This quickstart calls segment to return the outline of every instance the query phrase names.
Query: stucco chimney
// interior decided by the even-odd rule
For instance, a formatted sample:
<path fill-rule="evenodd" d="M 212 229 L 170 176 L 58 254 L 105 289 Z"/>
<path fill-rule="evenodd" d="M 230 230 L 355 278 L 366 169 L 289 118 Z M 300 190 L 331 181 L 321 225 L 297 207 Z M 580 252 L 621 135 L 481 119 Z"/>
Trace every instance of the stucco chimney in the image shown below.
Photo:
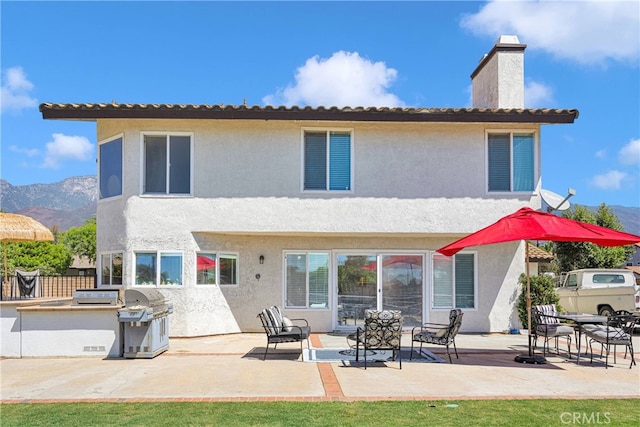
<path fill-rule="evenodd" d="M 477 108 L 492 108 L 519 109 L 524 108 L 524 52 L 526 45 L 520 43 L 518 37 L 514 35 L 502 35 L 498 40 L 490 52 L 481 59 L 475 71 L 471 74 L 472 84 L 472 107 Z"/>

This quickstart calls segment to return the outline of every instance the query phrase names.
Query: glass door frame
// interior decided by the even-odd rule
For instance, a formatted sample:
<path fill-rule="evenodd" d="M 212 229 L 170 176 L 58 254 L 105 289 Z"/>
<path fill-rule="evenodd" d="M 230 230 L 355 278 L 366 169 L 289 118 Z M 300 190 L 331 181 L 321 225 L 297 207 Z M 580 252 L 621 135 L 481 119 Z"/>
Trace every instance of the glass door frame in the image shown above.
<path fill-rule="evenodd" d="M 376 302 L 375 309 L 382 310 L 384 295 L 382 287 L 382 270 L 380 267 L 384 256 L 420 256 L 422 263 L 422 273 L 421 277 L 422 283 L 420 307 L 421 307 L 421 323 L 428 322 L 430 294 L 429 283 L 430 285 L 429 274 L 431 270 L 430 255 L 431 251 L 419 250 L 396 250 L 346 249 L 344 250 L 332 250 L 331 263 L 334 266 L 331 277 L 332 319 L 333 329 L 339 331 L 352 331 L 358 326 L 362 326 L 362 324 L 358 324 L 358 318 L 357 314 L 352 317 L 347 317 L 341 322 L 340 314 L 344 314 L 344 306 L 339 306 L 338 301 L 340 296 L 339 289 L 339 281 L 338 274 L 339 264 L 338 257 L 343 256 L 362 256 L 375 257 L 376 267 L 376 291 L 375 289 Z M 405 329 L 410 327 L 405 325 Z"/>

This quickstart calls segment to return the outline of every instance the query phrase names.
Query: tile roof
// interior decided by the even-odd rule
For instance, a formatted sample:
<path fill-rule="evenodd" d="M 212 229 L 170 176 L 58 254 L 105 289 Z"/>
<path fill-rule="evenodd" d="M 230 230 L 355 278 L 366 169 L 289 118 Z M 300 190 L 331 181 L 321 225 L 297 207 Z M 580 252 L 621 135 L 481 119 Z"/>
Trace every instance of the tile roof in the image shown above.
<path fill-rule="evenodd" d="M 639 287 L 640 285 L 640 266 L 626 266 L 625 268 L 632 271 L 636 280 L 636 283 Z"/>
<path fill-rule="evenodd" d="M 407 122 L 454 122 L 539 123 L 573 123 L 579 114 L 577 109 L 498 109 L 476 108 L 427 108 L 373 107 L 305 107 L 228 105 L 220 104 L 215 105 L 175 104 L 122 104 L 114 103 L 81 103 L 75 104 L 43 103 L 38 107 L 44 119 L 96 120 L 109 118 L 162 119 L 215 119 L 296 120 L 359 121 Z"/>
<path fill-rule="evenodd" d="M 554 258 L 554 256 L 537 246 L 536 246 L 529 242 L 527 242 L 529 253 L 529 262 L 551 262 Z"/>

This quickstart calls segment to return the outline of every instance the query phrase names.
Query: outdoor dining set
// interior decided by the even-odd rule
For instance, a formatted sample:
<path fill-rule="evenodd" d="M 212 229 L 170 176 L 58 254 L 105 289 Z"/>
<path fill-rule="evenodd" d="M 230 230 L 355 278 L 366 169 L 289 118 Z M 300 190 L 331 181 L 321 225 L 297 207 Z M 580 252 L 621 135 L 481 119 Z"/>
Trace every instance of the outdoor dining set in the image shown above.
<path fill-rule="evenodd" d="M 609 316 L 589 314 L 585 313 L 557 312 L 555 304 L 532 306 L 533 324 L 534 328 L 531 332 L 534 339 L 534 347 L 536 347 L 538 338 L 543 340 L 543 354 L 546 356 L 550 341 L 554 341 L 556 353 L 559 354 L 558 342 L 560 337 L 567 341 L 567 353 L 570 360 L 572 336 L 575 338 L 577 351 L 576 364 L 580 363 L 583 335 L 585 336 L 590 356 L 590 362 L 593 363 L 594 352 L 593 348 L 594 344 L 600 344 L 600 357 L 605 356 L 605 367 L 608 367 L 609 356 L 612 352 L 616 363 L 616 346 L 623 346 L 625 350 L 625 358 L 630 355 L 630 369 L 635 363 L 632 340 L 635 327 L 640 323 L 639 315 L 626 311 L 618 311 Z"/>

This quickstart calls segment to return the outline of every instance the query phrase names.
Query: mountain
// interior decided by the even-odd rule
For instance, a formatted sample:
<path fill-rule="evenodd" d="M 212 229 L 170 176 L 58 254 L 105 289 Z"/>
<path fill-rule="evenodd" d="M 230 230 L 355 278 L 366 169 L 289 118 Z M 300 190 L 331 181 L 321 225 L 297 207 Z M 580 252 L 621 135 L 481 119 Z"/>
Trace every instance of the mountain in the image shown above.
<path fill-rule="evenodd" d="M 48 227 L 57 225 L 61 232 L 73 227 L 84 225 L 86 219 L 89 219 L 96 214 L 98 195 L 97 176 L 78 176 L 68 178 L 60 182 L 49 184 L 37 184 L 18 186 L 13 186 L 5 180 L 0 180 L 0 207 L 1 211 L 23 214 L 38 220 Z M 640 207 L 627 207 L 615 205 L 610 205 L 610 207 L 618 217 L 627 232 L 640 235 Z M 598 207 L 584 206 L 589 209 L 596 211 Z"/>
<path fill-rule="evenodd" d="M 50 228 L 56 225 L 60 231 L 65 231 L 71 228 L 84 225 L 86 219 L 89 219 L 96 214 L 98 196 L 97 181 L 96 176 L 71 177 L 59 182 L 50 184 L 38 184 L 14 186 L 5 180 L 0 180 L 0 209 L 5 212 L 9 212 L 21 214 L 34 218 Z"/>
<path fill-rule="evenodd" d="M 637 235 L 640 235 L 640 207 L 627 207 L 616 205 L 608 206 L 616 215 L 624 227 L 624 231 Z M 597 207 L 588 207 L 591 209 L 597 210 Z"/>

